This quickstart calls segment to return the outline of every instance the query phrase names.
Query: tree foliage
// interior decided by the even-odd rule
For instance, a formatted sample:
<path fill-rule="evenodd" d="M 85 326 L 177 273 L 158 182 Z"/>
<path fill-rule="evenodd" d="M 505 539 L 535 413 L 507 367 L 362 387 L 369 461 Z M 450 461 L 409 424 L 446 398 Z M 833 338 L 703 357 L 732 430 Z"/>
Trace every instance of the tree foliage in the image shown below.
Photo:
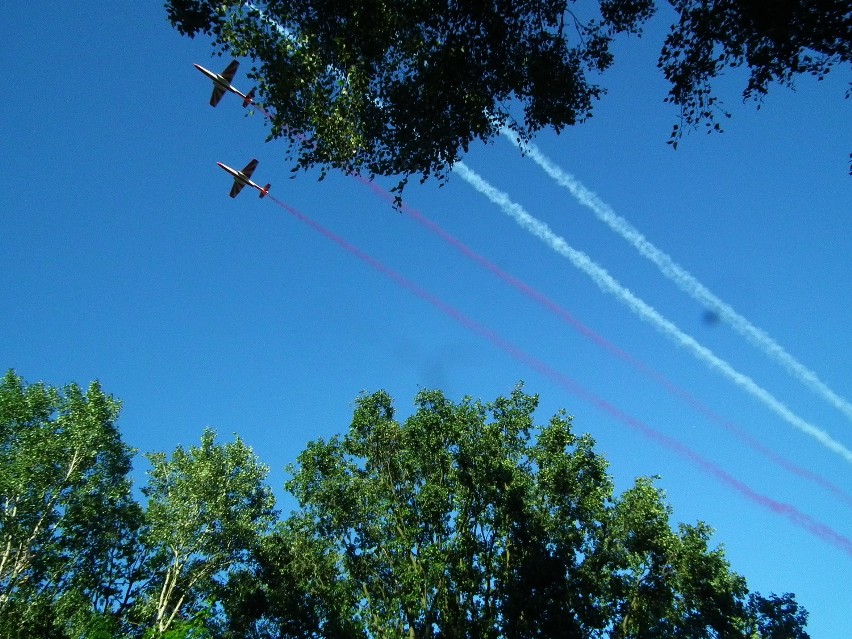
<path fill-rule="evenodd" d="M 169 459 L 164 453 L 152 453 L 145 506 L 134 501 L 129 474 L 134 451 L 124 444 L 115 425 L 121 403 L 104 393 L 96 381 L 84 393 L 75 383 L 59 389 L 40 383 L 28 385 L 11 370 L 0 380 L 0 637 L 47 639 L 135 637 L 203 639 L 216 591 L 234 565 L 247 560 L 274 518 L 272 493 L 265 481 L 267 470 L 242 441 L 219 445 L 212 430 L 203 432 L 201 447 L 177 448 Z"/>
<path fill-rule="evenodd" d="M 114 423 L 121 405 L 93 383 L 85 393 L 74 383 L 60 390 L 41 384 L 27 385 L 10 370 L 0 382 L 0 558 L 0 633 L 21 632 L 48 637 L 58 632 L 56 610 L 64 610 L 70 625 L 86 626 L 93 617 L 122 607 L 127 584 L 128 552 L 127 535 L 132 537 L 139 520 L 139 508 L 130 498 L 130 483 L 126 476 L 130 469 L 132 450 L 123 444 Z M 85 614 L 77 612 L 82 603 Z"/>
<path fill-rule="evenodd" d="M 360 396 L 348 433 L 309 443 L 293 467 L 286 487 L 299 504 L 284 520 L 277 517 L 265 467 L 240 439 L 222 445 L 208 428 L 199 445 L 146 455 L 150 463 L 143 504 L 134 500 L 128 475 L 133 451 L 123 444 L 115 426 L 120 404 L 93 383 L 85 393 L 74 384 L 61 388 L 25 383 L 10 370 L 0 384 L 0 636 L 27 639 L 248 639 L 509 638 L 632 639 L 655 637 L 770 639 L 806 639 L 806 613 L 791 594 L 765 596 L 749 592 L 744 579 L 732 571 L 721 548 L 711 546 L 712 530 L 703 523 L 672 528 L 669 508 L 652 478 L 641 478 L 617 496 L 605 462 L 588 435 L 575 435 L 570 417 L 561 411 L 541 427 L 533 421 L 538 399 L 519 388 L 487 404 L 467 398 L 456 404 L 436 390 L 418 393 L 415 412 L 400 423 L 390 396 L 383 392 Z"/>
<path fill-rule="evenodd" d="M 668 101 L 680 106 L 681 121 L 689 127 L 704 122 L 708 128 L 720 130 L 717 116 L 731 117 L 714 94 L 712 83 L 728 69 L 746 67 L 750 76 L 743 92 L 744 99 L 762 100 L 773 83 L 792 87 L 797 75 L 810 74 L 822 80 L 835 65 L 852 63 L 852 5 L 846 0 L 669 0 L 679 16 L 679 22 L 673 26 L 664 44 L 658 65 L 671 85 Z M 677 125 L 670 141 L 675 145 L 681 130 Z"/>
<path fill-rule="evenodd" d="M 257 542 L 274 520 L 274 498 L 265 481 L 268 470 L 241 440 L 223 445 L 215 444 L 215 432 L 208 429 L 203 432 L 200 446 L 185 451 L 180 445 L 169 459 L 163 452 L 147 455 L 151 466 L 148 485 L 142 490 L 148 499 L 146 515 L 146 544 L 152 554 L 149 570 L 155 574 L 148 587 L 143 605 L 153 619 L 156 632 L 163 634 L 188 611 L 204 610 L 205 598 L 215 589 L 216 579 L 233 566 L 247 560 Z"/>
<path fill-rule="evenodd" d="M 469 2 L 422 0 L 412 2 L 356 1 L 340 0 L 244 3 L 239 1 L 173 0 L 167 4 L 170 19 L 180 32 L 191 36 L 201 32 L 212 35 L 218 51 L 252 58 L 263 104 L 274 108 L 272 137 L 286 136 L 298 150 L 297 168 L 315 166 L 388 175 L 446 176 L 452 164 L 474 139 L 489 140 L 506 124 L 525 137 L 546 126 L 561 128 L 586 119 L 602 89 L 589 80 L 588 73 L 605 69 L 613 62 L 609 47 L 615 33 L 635 31 L 651 12 L 652 0 L 602 0 L 599 15 L 585 19 L 564 0 Z M 512 108 L 520 109 L 515 119 Z"/>
<path fill-rule="evenodd" d="M 421 0 L 394 3 L 381 0 L 308 0 L 243 2 L 239 0 L 168 0 L 166 6 L 170 22 L 184 35 L 209 35 L 218 53 L 251 58 L 260 102 L 271 110 L 272 138 L 288 138 L 295 169 L 314 167 L 380 175 L 401 175 L 400 191 L 410 176 L 445 178 L 456 160 L 475 140 L 490 141 L 506 126 L 524 140 L 546 127 L 557 131 L 585 120 L 604 91 L 595 78 L 613 64 L 612 44 L 619 34 L 639 34 L 658 7 L 654 0 L 537 0 L 533 1 Z M 833 66 L 852 62 L 852 10 L 846 0 L 668 0 L 678 15 L 661 51 L 659 65 L 672 87 L 667 99 L 681 110 L 670 141 L 674 146 L 684 131 L 705 122 L 711 130 L 721 130 L 716 115 L 726 114 L 712 88 L 713 80 L 727 69 L 744 66 L 751 72 L 744 97 L 763 97 L 772 81 L 790 85 L 797 74 L 810 73 L 823 77 Z"/>
<path fill-rule="evenodd" d="M 615 496 L 605 461 L 596 451 L 589 435 L 574 435 L 570 417 L 561 412 L 540 428 L 532 420 L 538 399 L 517 390 L 488 404 L 467 399 L 456 405 L 435 390 L 418 393 L 415 414 L 399 423 L 390 397 L 382 392 L 360 397 L 348 434 L 312 442 L 300 456 L 287 485 L 300 507 L 268 538 L 255 569 L 235 578 L 233 596 L 226 604 L 234 637 L 478 638 L 543 637 L 555 638 L 722 637 L 772 637 L 776 627 L 803 633 L 804 620 L 791 597 L 778 600 L 749 595 L 744 578 L 732 572 L 721 549 L 710 547 L 711 529 L 702 523 L 672 529 L 663 495 L 650 478 L 641 478 L 620 496 Z"/>

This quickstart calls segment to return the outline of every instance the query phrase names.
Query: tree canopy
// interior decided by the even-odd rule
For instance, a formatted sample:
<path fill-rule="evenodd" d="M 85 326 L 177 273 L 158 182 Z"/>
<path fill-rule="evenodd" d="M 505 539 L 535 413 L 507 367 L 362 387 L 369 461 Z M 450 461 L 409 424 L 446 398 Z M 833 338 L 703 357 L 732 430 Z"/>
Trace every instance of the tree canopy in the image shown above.
<path fill-rule="evenodd" d="M 283 519 L 276 513 L 265 466 L 240 439 L 221 445 L 211 430 L 203 431 L 199 445 L 151 455 L 143 503 L 134 500 L 128 475 L 132 454 L 114 427 L 120 404 L 93 383 L 85 393 L 73 383 L 63 389 L 25 383 L 11 370 L 0 383 L 0 636 L 27 639 L 231 639 L 525 638 L 632 639 L 655 637 L 770 639 L 804 639 L 807 614 L 791 594 L 763 596 L 749 591 L 745 579 L 732 570 L 721 548 L 711 545 L 712 531 L 706 523 L 671 525 L 671 510 L 653 478 L 640 478 L 619 496 L 590 435 L 575 435 L 571 418 L 561 411 L 540 427 L 533 418 L 539 401 L 519 388 L 488 403 L 467 398 L 455 403 L 438 391 L 419 392 L 412 416 L 397 422 L 393 400 L 385 391 L 359 397 L 348 433 L 310 442 L 291 468 L 286 487 L 299 505 Z"/>
<path fill-rule="evenodd" d="M 259 103 L 271 110 L 272 138 L 288 138 L 295 169 L 315 167 L 379 175 L 401 176 L 399 191 L 411 176 L 446 178 L 452 166 L 475 140 L 490 141 L 506 126 L 524 140 L 546 127 L 557 131 L 586 120 L 605 89 L 594 80 L 613 64 L 612 42 L 621 34 L 638 34 L 658 8 L 654 0 L 537 0 L 533 1 L 417 0 L 403 3 L 374 0 L 309 0 L 244 2 L 240 0 L 168 0 L 166 5 L 170 22 L 184 35 L 211 37 L 217 53 L 252 59 Z M 809 73 L 822 77 L 835 65 L 852 63 L 852 9 L 846 0 L 668 0 L 678 16 L 661 51 L 658 65 L 672 86 L 667 99 L 680 111 L 669 142 L 675 146 L 683 132 L 703 124 L 720 131 L 718 116 L 729 116 L 713 90 L 713 81 L 727 69 L 746 66 L 751 74 L 743 97 L 760 99 L 774 82 L 790 85 L 798 74 Z"/>
<path fill-rule="evenodd" d="M 721 549 L 710 547 L 711 529 L 703 523 L 670 527 L 671 511 L 652 478 L 640 478 L 625 492 L 616 496 L 605 459 L 595 451 L 591 436 L 574 434 L 570 417 L 562 411 L 540 427 L 533 421 L 538 399 L 518 389 L 487 404 L 467 398 L 456 404 L 436 390 L 417 394 L 414 414 L 399 423 L 392 400 L 384 391 L 360 397 L 348 433 L 310 443 L 291 470 L 287 487 L 300 505 L 264 542 L 256 565 L 236 576 L 225 604 L 233 637 L 424 638 L 595 638 L 686 637 L 696 639 L 720 637 L 804 637 L 805 612 L 791 595 L 765 597 L 749 592 L 744 578 L 732 571 Z"/>
<path fill-rule="evenodd" d="M 274 518 L 272 491 L 264 483 L 267 470 L 241 441 L 217 445 L 213 431 L 204 431 L 201 447 L 178 448 L 170 458 L 162 453 L 152 453 L 145 505 L 132 498 L 130 474 L 133 451 L 123 443 L 115 424 L 121 404 L 93 383 L 85 393 L 75 383 L 59 389 L 41 383 L 28 385 L 11 370 L 0 382 L 0 636 L 27 639 L 105 639 L 149 637 L 182 639 L 210 614 L 213 595 L 233 565 L 246 560 Z"/>

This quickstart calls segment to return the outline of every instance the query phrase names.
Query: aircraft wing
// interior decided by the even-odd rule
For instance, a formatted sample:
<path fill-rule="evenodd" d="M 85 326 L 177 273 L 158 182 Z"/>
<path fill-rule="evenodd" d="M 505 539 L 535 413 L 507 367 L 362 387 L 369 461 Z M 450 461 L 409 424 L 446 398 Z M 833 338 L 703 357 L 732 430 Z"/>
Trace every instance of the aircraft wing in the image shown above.
<path fill-rule="evenodd" d="M 211 106 L 215 107 L 219 102 L 223 96 L 225 94 L 226 90 L 222 88 L 216 83 L 214 86 L 212 95 L 210 101 Z"/>
<path fill-rule="evenodd" d="M 230 193 L 230 198 L 234 198 L 238 195 L 245 185 L 245 183 L 239 180 L 235 180 Z"/>
<path fill-rule="evenodd" d="M 258 164 L 258 159 L 252 159 L 241 172 L 247 179 L 251 178 L 254 171 Z"/>
<path fill-rule="evenodd" d="M 233 60 L 228 66 L 220 75 L 230 84 L 238 68 L 239 64 L 238 60 Z"/>

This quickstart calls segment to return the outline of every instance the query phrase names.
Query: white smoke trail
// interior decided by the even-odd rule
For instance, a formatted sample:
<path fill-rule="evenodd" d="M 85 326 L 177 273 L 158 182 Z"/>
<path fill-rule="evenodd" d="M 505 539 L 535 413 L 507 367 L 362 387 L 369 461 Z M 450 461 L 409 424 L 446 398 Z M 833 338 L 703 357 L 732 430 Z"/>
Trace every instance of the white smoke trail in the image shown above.
<path fill-rule="evenodd" d="M 605 292 L 613 295 L 628 306 L 637 315 L 693 354 L 697 358 L 726 377 L 736 385 L 753 396 L 789 424 L 813 438 L 827 448 L 852 463 L 852 452 L 821 429 L 809 423 L 794 413 L 785 405 L 747 376 L 737 371 L 728 363 L 717 356 L 710 350 L 682 331 L 674 324 L 616 280 L 603 268 L 582 252 L 573 248 L 561 237 L 557 235 L 543 222 L 532 216 L 521 206 L 513 201 L 504 193 L 498 190 L 461 162 L 454 164 L 455 171 L 475 189 L 497 205 L 523 228 L 541 240 L 556 252 L 570 260 L 573 265 L 588 275 Z"/>
<path fill-rule="evenodd" d="M 716 311 L 720 317 L 751 343 L 783 367 L 794 377 L 852 420 L 852 403 L 839 395 L 831 389 L 813 372 L 796 359 L 764 331 L 754 325 L 708 289 L 690 273 L 673 261 L 671 257 L 647 240 L 644 235 L 571 175 L 556 165 L 533 144 L 522 144 L 510 130 L 504 128 L 502 133 L 543 169 L 555 182 L 569 191 L 579 203 L 588 208 L 602 221 L 629 243 L 644 257 L 656 265 L 660 271 L 684 292 L 703 305 Z"/>

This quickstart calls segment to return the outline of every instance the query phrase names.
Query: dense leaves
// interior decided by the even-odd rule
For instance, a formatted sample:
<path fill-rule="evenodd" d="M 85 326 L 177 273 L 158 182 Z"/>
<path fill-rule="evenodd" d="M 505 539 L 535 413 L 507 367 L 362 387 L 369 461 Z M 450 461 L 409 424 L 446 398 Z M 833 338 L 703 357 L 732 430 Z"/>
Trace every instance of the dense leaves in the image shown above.
<path fill-rule="evenodd" d="M 287 487 L 299 501 L 299 508 L 266 540 L 259 564 L 233 581 L 240 589 L 226 604 L 234 637 L 410 637 L 414 638 L 475 637 L 632 638 L 636 637 L 745 638 L 774 637 L 780 631 L 804 633 L 803 613 L 789 597 L 765 599 L 748 593 L 744 578 L 732 572 L 720 548 L 710 548 L 711 529 L 702 523 L 672 530 L 663 495 L 650 478 L 641 478 L 621 496 L 615 496 L 605 460 L 595 452 L 592 438 L 573 434 L 570 417 L 560 412 L 541 428 L 533 423 L 538 399 L 517 390 L 488 404 L 467 399 L 456 405 L 436 390 L 418 393 L 415 413 L 400 424 L 390 397 L 382 392 L 360 397 L 348 434 L 312 442 L 300 456 Z"/>
<path fill-rule="evenodd" d="M 204 431 L 200 448 L 177 449 L 170 459 L 162 453 L 149 455 L 152 466 L 145 507 L 133 500 L 129 475 L 133 451 L 123 443 L 115 424 L 121 405 L 93 383 L 85 393 L 74 383 L 60 390 L 40 383 L 28 385 L 11 370 L 0 384 L 0 637 L 40 638 L 196 637 L 210 615 L 211 597 L 234 564 L 250 560 L 251 553 L 274 518 L 272 494 L 265 484 L 266 469 L 240 440 L 224 445 L 215 443 L 213 431 Z"/>
<path fill-rule="evenodd" d="M 85 392 L 73 384 L 61 390 L 38 384 L 28 386 L 10 370 L 0 384 L 0 568 L 0 635 L 11 636 L 11 630 L 49 637 L 59 632 L 55 610 L 61 610 L 70 627 L 86 627 L 94 618 L 122 608 L 131 577 L 129 547 L 141 513 L 130 497 L 130 483 L 126 476 L 130 468 L 132 451 L 122 442 L 114 423 L 119 411 L 119 402 L 104 394 L 96 382 Z"/>
<path fill-rule="evenodd" d="M 241 440 L 222 446 L 215 443 L 215 434 L 209 429 L 202 434 L 201 447 L 177 448 L 170 459 L 163 453 L 147 455 L 152 467 L 149 473 L 149 484 L 142 490 L 148 498 L 146 517 L 146 544 L 152 555 L 150 566 L 155 576 L 143 604 L 158 632 L 164 633 L 188 611 L 199 611 L 209 604 L 205 599 L 216 587 L 215 577 L 241 562 L 247 561 L 260 536 L 265 533 L 274 520 L 274 499 L 269 488 L 264 483 L 268 471 Z"/>
<path fill-rule="evenodd" d="M 569 415 L 560 412 L 540 427 L 534 420 L 538 400 L 520 388 L 487 404 L 467 398 L 456 404 L 436 390 L 417 394 L 414 414 L 399 422 L 392 399 L 384 391 L 360 397 L 348 433 L 307 444 L 286 485 L 299 504 L 285 519 L 278 518 L 266 479 L 267 469 L 240 439 L 222 445 L 205 429 L 199 445 L 150 455 L 144 505 L 131 498 L 129 475 L 131 455 L 114 425 L 120 405 L 93 383 L 85 393 L 73 384 L 61 390 L 42 384 L 28 385 L 10 371 L 0 385 L 0 636 L 27 639 L 184 639 L 569 638 L 806 639 L 806 613 L 790 594 L 765 596 L 749 592 L 744 578 L 732 572 L 722 550 L 711 546 L 712 530 L 702 523 L 671 528 L 669 508 L 652 478 L 640 478 L 619 496 L 589 435 L 576 435 Z"/>
<path fill-rule="evenodd" d="M 721 128 L 716 116 L 730 116 L 713 92 L 712 82 L 730 68 L 746 67 L 750 76 L 742 95 L 746 99 L 763 99 L 773 82 L 792 87 L 797 74 L 809 74 L 821 79 L 836 65 L 852 62 L 852 5 L 846 0 L 668 0 L 679 14 L 679 22 L 673 26 L 662 50 L 659 66 L 672 85 L 668 100 L 680 107 L 683 125 L 693 126 L 702 122 L 714 130 Z M 675 127 L 671 142 L 675 143 L 683 128 Z"/>
<path fill-rule="evenodd" d="M 652 0 L 608 1 L 585 7 L 563 0 L 475 2 L 469 1 L 300 0 L 289 2 L 208 2 L 204 0 L 171 0 L 167 5 L 170 20 L 182 34 L 211 34 L 218 51 L 253 59 L 260 100 L 274 111 L 272 137 L 286 136 L 298 150 L 297 168 L 315 166 L 388 175 L 444 176 L 473 140 L 491 140 L 505 124 L 526 139 L 543 127 L 561 128 L 585 120 L 602 90 L 588 79 L 589 72 L 603 70 L 611 65 L 610 43 L 617 32 L 638 31 L 640 23 L 652 13 Z"/>
<path fill-rule="evenodd" d="M 490 141 L 506 126 L 525 140 L 543 128 L 560 129 L 586 120 L 604 90 L 594 79 L 613 64 L 612 42 L 620 34 L 638 34 L 658 8 L 654 0 L 535 0 L 531 1 L 425 0 L 390 2 L 383 0 L 325 0 L 257 1 L 167 0 L 169 21 L 184 35 L 209 35 L 217 52 L 251 59 L 260 101 L 272 112 L 272 138 L 287 137 L 295 169 L 319 166 L 323 174 L 332 167 L 348 172 L 401 176 L 400 190 L 411 176 L 445 178 L 455 161 L 475 140 Z M 658 65 L 672 85 L 667 100 L 678 106 L 681 115 L 669 142 L 675 146 L 683 132 L 704 122 L 711 130 L 721 130 L 717 115 L 728 115 L 713 91 L 712 81 L 727 69 L 746 66 L 751 74 L 743 96 L 761 98 L 773 82 L 790 85 L 797 74 L 808 73 L 823 77 L 833 66 L 852 62 L 852 9 L 846 0 L 668 0 L 678 17 L 662 49 Z"/>

